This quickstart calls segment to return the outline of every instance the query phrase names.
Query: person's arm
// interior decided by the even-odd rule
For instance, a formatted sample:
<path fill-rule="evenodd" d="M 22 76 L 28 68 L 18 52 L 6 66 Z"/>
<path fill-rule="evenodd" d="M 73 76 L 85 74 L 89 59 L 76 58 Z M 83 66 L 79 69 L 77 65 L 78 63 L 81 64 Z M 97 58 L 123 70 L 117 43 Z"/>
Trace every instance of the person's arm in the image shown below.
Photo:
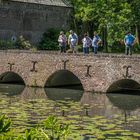
<path fill-rule="evenodd" d="M 68 37 L 68 45 L 70 45 L 70 34 Z"/>
<path fill-rule="evenodd" d="M 61 43 L 62 41 L 61 36 L 58 37 L 58 42 Z"/>
<path fill-rule="evenodd" d="M 76 45 L 78 45 L 78 36 L 75 32 L 76 40 Z"/>
<path fill-rule="evenodd" d="M 136 39 L 132 34 L 133 40 L 132 46 L 134 46 L 136 42 Z"/>
<path fill-rule="evenodd" d="M 89 36 L 88 38 L 88 42 L 89 48 L 92 44 L 92 40 Z"/>
<path fill-rule="evenodd" d="M 124 43 L 126 46 L 126 36 L 124 39 Z"/>
<path fill-rule="evenodd" d="M 92 41 L 91 45 L 92 43 L 92 48 L 94 45 L 93 39 L 94 39 L 93 37 Z"/>
<path fill-rule="evenodd" d="M 102 41 L 100 37 L 98 35 L 98 40 L 97 44 L 98 46 L 101 42 Z"/>
<path fill-rule="evenodd" d="M 65 34 L 65 42 L 67 45 L 67 38 Z"/>

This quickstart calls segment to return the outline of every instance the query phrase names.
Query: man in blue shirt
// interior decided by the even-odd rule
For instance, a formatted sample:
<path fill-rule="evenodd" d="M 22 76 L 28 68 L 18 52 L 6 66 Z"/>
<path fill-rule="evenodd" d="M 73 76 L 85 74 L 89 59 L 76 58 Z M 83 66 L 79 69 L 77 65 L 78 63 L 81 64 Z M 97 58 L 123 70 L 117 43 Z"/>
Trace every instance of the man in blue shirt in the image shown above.
<path fill-rule="evenodd" d="M 124 39 L 124 43 L 126 47 L 125 48 L 125 54 L 128 55 L 128 54 L 132 55 L 132 52 L 133 46 L 135 42 L 135 37 L 130 33 L 132 32 L 127 32 L 127 33 Z"/>
<path fill-rule="evenodd" d="M 92 42 L 92 45 L 94 53 L 95 54 L 97 54 L 98 47 L 100 42 L 101 42 L 101 40 L 96 31 L 95 30 L 94 35 Z"/>

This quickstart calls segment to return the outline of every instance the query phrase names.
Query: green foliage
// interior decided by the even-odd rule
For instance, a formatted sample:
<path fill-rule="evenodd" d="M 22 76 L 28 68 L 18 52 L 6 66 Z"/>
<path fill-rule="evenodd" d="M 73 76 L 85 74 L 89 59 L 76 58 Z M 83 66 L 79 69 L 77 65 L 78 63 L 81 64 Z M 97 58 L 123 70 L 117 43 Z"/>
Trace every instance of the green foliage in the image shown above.
<path fill-rule="evenodd" d="M 8 132 L 10 130 L 11 120 L 10 119 L 6 119 L 5 115 L 2 115 L 0 118 L 0 133 Z"/>
<path fill-rule="evenodd" d="M 0 40 L 0 49 L 32 49 L 33 47 L 28 40 L 27 40 L 22 36 L 21 36 L 16 40 L 18 41 L 14 42 L 9 40 Z"/>
<path fill-rule="evenodd" d="M 58 120 L 55 116 L 50 116 L 45 120 L 43 122 L 44 125 L 39 127 L 39 126 L 37 127 L 25 130 L 25 133 L 20 135 L 18 134 L 14 134 L 14 132 L 10 131 L 11 121 L 10 119 L 6 119 L 5 115 L 2 115 L 0 118 L 0 139 L 3 140 L 66 140 L 66 139 L 70 132 L 69 125 L 65 124 L 63 124 L 60 122 Z"/>
<path fill-rule="evenodd" d="M 59 49 L 58 45 L 58 41 L 56 40 L 58 40 L 59 30 L 55 29 L 51 29 L 53 28 L 49 29 L 48 28 L 47 32 L 44 33 L 42 38 L 38 46 L 38 49 L 43 50 L 58 50 Z"/>
<path fill-rule="evenodd" d="M 14 45 L 14 43 L 12 41 L 0 40 L 0 49 L 11 49 L 15 48 Z"/>
<path fill-rule="evenodd" d="M 55 116 L 49 116 L 44 122 L 44 129 L 45 127 L 44 133 L 48 132 L 46 133 L 50 135 L 49 136 L 50 140 L 55 140 L 53 139 L 58 140 L 62 140 L 60 139 L 66 140 L 66 138 L 68 135 L 70 131 L 69 129 L 69 125 L 65 124 L 61 124 Z"/>
<path fill-rule="evenodd" d="M 17 39 L 16 43 L 15 43 L 18 49 L 28 49 L 32 48 L 32 46 L 28 40 L 27 40 L 22 36 L 21 36 Z"/>
<path fill-rule="evenodd" d="M 121 47 L 120 46 L 118 50 L 118 44 L 123 46 L 123 44 L 119 44 L 118 42 L 124 38 L 125 34 L 126 31 L 131 30 L 134 35 L 135 33 L 135 27 L 140 27 L 140 1 L 138 0 L 129 1 L 127 0 L 99 0 L 87 0 L 89 1 L 81 0 L 70 0 L 74 7 L 74 18 L 75 26 L 77 27 L 76 29 L 80 34 L 87 31 L 92 35 L 95 30 L 99 32 L 103 41 L 103 45 L 105 45 L 104 42 L 107 42 L 108 46 L 111 46 L 112 50 L 113 48 L 116 49 L 111 51 L 117 51 L 117 50 L 121 51 Z M 137 33 L 136 36 L 138 36 Z M 112 46 L 115 45 L 117 46 Z"/>

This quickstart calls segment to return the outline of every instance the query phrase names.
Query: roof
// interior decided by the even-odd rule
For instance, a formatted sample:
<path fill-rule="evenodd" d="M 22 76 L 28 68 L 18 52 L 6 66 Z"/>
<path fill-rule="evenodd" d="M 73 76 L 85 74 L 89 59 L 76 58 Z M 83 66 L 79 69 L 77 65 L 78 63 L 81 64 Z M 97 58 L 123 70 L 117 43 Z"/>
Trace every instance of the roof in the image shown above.
<path fill-rule="evenodd" d="M 59 6 L 68 7 L 72 7 L 72 5 L 66 0 L 10 0 L 13 1 L 20 2 L 31 3 L 40 4 L 54 6 Z"/>

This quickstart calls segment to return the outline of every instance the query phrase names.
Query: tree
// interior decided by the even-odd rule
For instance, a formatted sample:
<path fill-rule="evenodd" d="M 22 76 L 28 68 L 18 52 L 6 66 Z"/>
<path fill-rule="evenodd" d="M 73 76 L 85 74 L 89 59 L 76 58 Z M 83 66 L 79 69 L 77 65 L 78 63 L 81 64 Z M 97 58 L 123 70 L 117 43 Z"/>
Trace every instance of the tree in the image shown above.
<path fill-rule="evenodd" d="M 124 35 L 124 32 L 130 28 L 132 24 L 132 18 L 133 20 L 132 13 L 131 4 L 126 0 L 81 0 L 71 0 L 72 3 L 74 7 L 74 15 L 75 19 L 74 20 L 76 21 L 78 30 L 79 30 L 79 27 L 82 28 L 82 31 L 89 31 L 91 35 L 93 31 L 94 30 L 98 30 L 100 34 L 101 33 L 103 41 L 103 44 L 106 49 L 106 51 L 108 50 L 107 47 L 108 45 L 111 46 L 115 44 L 116 42 L 120 42 Z M 80 27 L 79 25 L 80 23 Z"/>

